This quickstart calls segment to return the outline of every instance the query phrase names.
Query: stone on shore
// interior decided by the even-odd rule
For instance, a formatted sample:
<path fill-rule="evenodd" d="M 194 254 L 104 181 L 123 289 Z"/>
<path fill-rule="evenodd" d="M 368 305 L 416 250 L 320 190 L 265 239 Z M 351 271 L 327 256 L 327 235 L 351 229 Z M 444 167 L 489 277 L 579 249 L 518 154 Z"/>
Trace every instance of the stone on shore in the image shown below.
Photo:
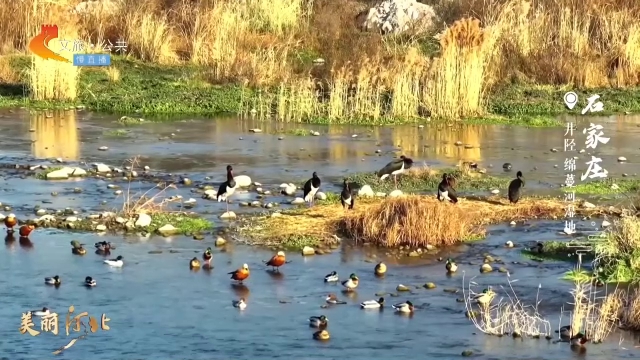
<path fill-rule="evenodd" d="M 227 212 L 226 212 L 221 215 L 220 216 L 221 219 L 235 219 L 237 217 L 235 213 L 233 211 L 229 211 Z"/>
<path fill-rule="evenodd" d="M 236 181 L 236 187 L 247 187 L 251 186 L 252 182 L 251 178 L 249 176 L 245 175 L 237 175 L 239 176 L 234 176 L 234 180 Z"/>
<path fill-rule="evenodd" d="M 167 224 L 157 229 L 157 232 L 163 236 L 169 236 L 174 235 L 178 233 L 178 229 L 174 227 L 174 226 L 170 224 Z"/>
<path fill-rule="evenodd" d="M 136 215 L 138 216 L 138 217 L 134 224 L 135 227 L 147 227 L 151 224 L 152 220 L 151 216 L 150 215 L 144 213 L 140 213 Z"/>
<path fill-rule="evenodd" d="M 423 32 L 429 29 L 433 25 L 436 15 L 433 7 L 419 2 L 416 0 L 385 0 L 380 2 L 375 6 L 360 13 L 356 18 L 357 25 L 363 30 L 371 30 L 375 29 L 385 34 L 399 34 L 411 29 L 418 32 Z"/>
<path fill-rule="evenodd" d="M 371 186 L 367 185 L 363 185 L 359 190 L 358 192 L 358 196 L 365 197 L 373 197 L 375 194 L 372 189 Z"/>
<path fill-rule="evenodd" d="M 302 250 L 302 255 L 304 256 L 308 256 L 315 255 L 315 253 L 316 253 L 314 248 L 307 246 L 305 246 Z"/>

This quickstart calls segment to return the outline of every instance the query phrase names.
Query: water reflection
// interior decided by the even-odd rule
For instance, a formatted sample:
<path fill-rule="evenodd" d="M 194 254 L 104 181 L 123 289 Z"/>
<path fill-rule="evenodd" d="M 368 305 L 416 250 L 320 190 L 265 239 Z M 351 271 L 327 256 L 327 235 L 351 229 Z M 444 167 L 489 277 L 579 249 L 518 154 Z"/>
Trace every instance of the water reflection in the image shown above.
<path fill-rule="evenodd" d="M 34 112 L 30 113 L 30 128 L 36 130 L 31 133 L 32 149 L 32 155 L 38 158 L 62 158 L 68 160 L 78 160 L 80 156 L 80 144 L 77 127 L 76 111 L 70 111 L 60 110 L 58 111 Z"/>

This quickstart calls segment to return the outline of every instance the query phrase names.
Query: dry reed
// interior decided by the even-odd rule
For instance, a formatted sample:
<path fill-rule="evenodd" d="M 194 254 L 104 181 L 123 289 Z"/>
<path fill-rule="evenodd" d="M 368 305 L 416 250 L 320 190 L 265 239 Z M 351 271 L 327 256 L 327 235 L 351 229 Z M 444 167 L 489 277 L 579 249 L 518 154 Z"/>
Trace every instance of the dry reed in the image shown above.
<path fill-rule="evenodd" d="M 477 293 L 472 288 L 478 285 L 471 279 L 466 284 L 463 275 L 463 292 L 466 310 L 469 318 L 477 329 L 487 334 L 501 336 L 507 334 L 517 337 L 527 336 L 536 337 L 544 336 L 549 337 L 551 332 L 551 326 L 549 322 L 541 316 L 538 310 L 540 286 L 537 292 L 535 305 L 525 305 L 515 292 L 512 286 L 512 281 L 507 273 L 507 288 L 500 286 L 506 296 L 504 296 L 495 301 L 498 295 L 493 288 L 488 288 L 494 295 L 488 303 L 484 304 L 475 304 L 474 297 L 482 294 L 482 292 Z"/>
<path fill-rule="evenodd" d="M 571 304 L 573 308 L 570 315 L 571 337 L 580 332 L 584 334 L 586 338 L 595 343 L 603 342 L 607 337 L 617 326 L 619 319 L 619 315 L 623 305 L 623 302 L 619 292 L 615 289 L 605 296 L 599 296 L 599 292 L 589 279 L 589 281 L 576 281 L 575 286 L 571 293 L 573 300 Z"/>
<path fill-rule="evenodd" d="M 626 291 L 619 290 L 619 296 L 623 303 L 620 312 L 620 324 L 623 328 L 635 331 L 640 331 L 640 289 L 636 288 L 637 289 Z"/>
<path fill-rule="evenodd" d="M 383 247 L 409 246 L 414 247 L 423 247 L 427 245 L 446 246 L 481 236 L 485 233 L 484 225 L 500 223 L 506 221 L 539 218 L 556 218 L 564 214 L 565 205 L 562 201 L 553 199 L 523 199 L 515 206 L 510 206 L 506 200 L 486 199 L 461 199 L 457 205 L 439 202 L 434 196 L 424 196 L 410 195 L 396 198 L 376 199 L 360 198 L 354 210 L 344 212 L 339 204 L 323 205 L 316 205 L 310 208 L 263 219 L 249 229 L 250 235 L 258 243 L 278 243 L 288 238 L 303 234 L 320 239 L 327 239 L 339 233 L 354 239 L 358 243 L 368 243 Z M 595 213 L 600 210 L 592 209 Z"/>

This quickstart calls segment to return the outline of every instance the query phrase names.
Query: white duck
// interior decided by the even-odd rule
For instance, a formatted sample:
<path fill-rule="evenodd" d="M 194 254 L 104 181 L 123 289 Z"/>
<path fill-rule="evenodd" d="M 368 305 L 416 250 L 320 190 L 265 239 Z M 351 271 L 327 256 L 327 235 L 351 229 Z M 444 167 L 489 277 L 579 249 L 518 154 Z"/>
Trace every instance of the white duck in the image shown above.
<path fill-rule="evenodd" d="M 239 309 L 240 310 L 244 310 L 247 306 L 246 302 L 244 298 L 240 298 L 242 299 L 232 301 L 232 303 L 234 307 Z"/>
<path fill-rule="evenodd" d="M 414 306 L 410 301 L 406 301 L 406 302 L 392 305 L 396 312 L 405 313 L 412 313 L 414 310 Z"/>
<path fill-rule="evenodd" d="M 44 282 L 49 285 L 59 285 L 61 284 L 61 280 L 59 276 L 57 275 L 56 275 L 52 277 L 45 277 Z"/>
<path fill-rule="evenodd" d="M 104 260 L 104 263 L 109 265 L 113 267 L 122 267 L 124 264 L 123 260 L 123 256 L 119 256 L 115 259 Z"/>
<path fill-rule="evenodd" d="M 349 278 L 341 283 L 348 291 L 351 291 L 358 287 L 359 281 L 359 280 L 356 274 L 351 274 Z"/>
<path fill-rule="evenodd" d="M 371 309 L 382 308 L 384 304 L 384 299 L 385 298 L 381 297 L 377 300 L 368 300 L 361 303 L 360 305 L 362 309 Z"/>
<path fill-rule="evenodd" d="M 337 282 L 339 281 L 339 277 L 336 271 L 332 271 L 332 272 L 328 274 L 324 277 L 324 281 L 327 282 Z"/>
<path fill-rule="evenodd" d="M 40 317 L 45 316 L 50 314 L 50 310 L 46 307 L 43 307 L 42 310 L 38 310 L 30 311 L 31 315 L 34 316 L 38 316 Z"/>

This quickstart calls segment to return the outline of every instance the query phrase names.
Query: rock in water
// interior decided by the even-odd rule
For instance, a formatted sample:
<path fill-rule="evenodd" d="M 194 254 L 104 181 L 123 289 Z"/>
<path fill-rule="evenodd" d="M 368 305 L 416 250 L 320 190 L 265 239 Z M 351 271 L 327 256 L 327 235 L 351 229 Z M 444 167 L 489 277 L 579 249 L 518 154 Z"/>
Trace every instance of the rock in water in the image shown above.
<path fill-rule="evenodd" d="M 236 187 L 247 187 L 251 185 L 252 183 L 252 181 L 250 177 L 246 175 L 237 175 L 239 176 L 234 176 L 234 180 L 236 181 Z"/>
<path fill-rule="evenodd" d="M 420 3 L 416 0 L 384 0 L 374 7 L 359 14 L 356 18 L 359 27 L 364 30 L 369 30 L 376 29 L 380 31 L 384 34 L 398 34 L 412 28 L 420 32 L 424 31 L 431 27 L 436 16 L 434 9 L 428 5 Z"/>

